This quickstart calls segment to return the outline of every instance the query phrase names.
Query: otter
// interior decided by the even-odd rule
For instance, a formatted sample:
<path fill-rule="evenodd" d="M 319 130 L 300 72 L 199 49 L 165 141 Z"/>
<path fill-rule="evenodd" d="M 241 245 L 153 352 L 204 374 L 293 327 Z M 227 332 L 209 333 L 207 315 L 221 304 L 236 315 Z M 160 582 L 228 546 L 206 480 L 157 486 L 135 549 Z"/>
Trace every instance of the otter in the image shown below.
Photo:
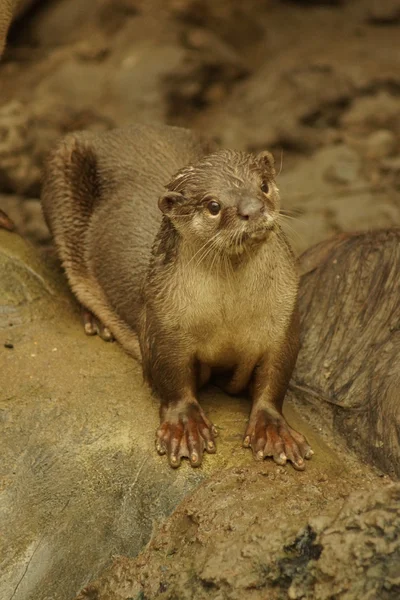
<path fill-rule="evenodd" d="M 178 467 L 182 458 L 188 458 L 192 466 L 200 466 L 204 452 L 215 453 L 217 431 L 200 406 L 195 393 L 214 376 L 228 394 L 251 393 L 253 405 L 242 445 L 252 448 L 256 460 L 271 456 L 279 466 L 289 461 L 300 471 L 313 453 L 304 436 L 289 427 L 282 414 L 282 405 L 299 349 L 298 277 L 294 255 L 279 224 L 280 201 L 272 155 L 266 151 L 255 154 L 216 148 L 214 143 L 191 131 L 177 127 L 136 125 L 99 134 L 83 132 L 67 135 L 50 155 L 45 172 L 42 194 L 43 211 L 71 287 L 84 310 L 85 331 L 89 334 L 99 333 L 105 340 L 115 338 L 127 352 L 142 362 L 143 375 L 160 402 L 160 426 L 155 436 L 158 454 L 167 454 L 171 467 Z"/>

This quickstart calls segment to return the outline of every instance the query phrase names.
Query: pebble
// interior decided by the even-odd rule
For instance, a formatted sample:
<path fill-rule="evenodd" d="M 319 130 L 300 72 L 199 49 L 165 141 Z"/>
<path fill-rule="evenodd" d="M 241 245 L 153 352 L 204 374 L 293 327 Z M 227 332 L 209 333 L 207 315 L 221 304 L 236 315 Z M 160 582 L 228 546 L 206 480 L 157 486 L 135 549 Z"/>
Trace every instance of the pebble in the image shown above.
<path fill-rule="evenodd" d="M 13 349 L 14 347 L 13 343 L 7 340 L 4 344 L 4 347 L 9 349 Z"/>

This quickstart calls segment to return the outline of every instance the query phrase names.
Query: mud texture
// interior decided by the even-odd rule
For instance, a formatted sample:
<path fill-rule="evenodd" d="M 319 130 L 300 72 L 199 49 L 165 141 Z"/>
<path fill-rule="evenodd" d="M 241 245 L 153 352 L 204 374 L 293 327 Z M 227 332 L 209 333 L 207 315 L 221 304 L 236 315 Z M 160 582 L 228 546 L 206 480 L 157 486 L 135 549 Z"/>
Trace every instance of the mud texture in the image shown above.
<path fill-rule="evenodd" d="M 301 481 L 293 472 L 261 466 L 257 468 L 236 468 L 213 476 L 183 503 L 152 540 L 146 550 L 135 560 L 124 557 L 117 558 L 100 580 L 88 586 L 78 595 L 77 600 L 179 599 L 184 600 L 205 600 L 210 598 L 222 600 L 257 599 L 358 600 L 362 598 L 397 599 L 399 594 L 398 563 L 400 556 L 400 489 L 399 485 L 371 485 L 371 481 L 356 476 L 350 480 L 342 471 L 340 488 L 326 472 L 312 470 L 301 475 Z M 343 497 L 356 488 L 360 489 L 343 504 Z"/>

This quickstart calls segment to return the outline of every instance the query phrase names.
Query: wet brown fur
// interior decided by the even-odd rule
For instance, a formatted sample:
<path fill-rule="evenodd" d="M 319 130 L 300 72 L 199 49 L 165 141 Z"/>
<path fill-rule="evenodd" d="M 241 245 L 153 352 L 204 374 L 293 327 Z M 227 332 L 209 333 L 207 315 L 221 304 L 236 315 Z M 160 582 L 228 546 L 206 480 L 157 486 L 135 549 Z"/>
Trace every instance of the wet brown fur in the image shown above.
<path fill-rule="evenodd" d="M 229 255 L 221 251 L 227 242 L 224 236 L 218 238 L 220 245 L 203 260 L 201 244 L 210 237 L 202 210 L 204 199 L 223 197 L 226 204 L 224 228 L 235 233 L 238 203 L 258 202 L 271 212 L 279 213 L 279 197 L 274 181 L 273 163 L 268 153 L 258 156 L 226 150 L 210 154 L 212 146 L 197 135 L 179 128 L 135 126 L 97 136 L 87 133 L 69 135 L 62 141 L 49 160 L 44 182 L 42 201 L 44 213 L 72 288 L 80 302 L 103 322 L 126 350 L 143 362 L 144 375 L 164 406 L 181 402 L 196 403 L 196 388 L 207 381 L 212 372 L 230 372 L 225 388 L 231 393 L 238 393 L 252 386 L 254 399 L 278 417 L 298 352 L 297 288 L 298 278 L 293 254 L 276 219 L 262 241 L 236 241 Z M 157 207 L 157 199 L 163 195 L 183 201 L 163 215 Z M 266 200 L 259 189 L 263 179 L 269 183 L 270 193 Z"/>

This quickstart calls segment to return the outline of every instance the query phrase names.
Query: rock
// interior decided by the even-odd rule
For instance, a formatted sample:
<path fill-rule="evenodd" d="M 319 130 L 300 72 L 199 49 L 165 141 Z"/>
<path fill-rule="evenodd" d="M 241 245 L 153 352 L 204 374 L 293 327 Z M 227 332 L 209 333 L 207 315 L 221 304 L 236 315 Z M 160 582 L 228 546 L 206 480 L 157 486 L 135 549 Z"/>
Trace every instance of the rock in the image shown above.
<path fill-rule="evenodd" d="M 400 228 L 357 234 L 343 234 L 309 249 L 301 258 L 302 272 L 299 302 L 302 326 L 302 343 L 293 379 L 293 388 L 313 402 L 316 409 L 331 412 L 334 428 L 359 455 L 393 477 L 400 477 L 400 399 L 397 391 L 400 384 L 400 278 Z"/>
<path fill-rule="evenodd" d="M 340 119 L 340 124 L 348 133 L 352 133 L 358 135 L 366 135 L 377 130 L 388 130 L 394 133 L 400 134 L 400 99 L 396 96 L 392 95 L 385 91 L 381 91 L 376 94 L 371 96 L 363 96 L 355 100 L 352 104 L 349 109 L 344 112 Z"/>
<path fill-rule="evenodd" d="M 183 23 L 187 32 L 191 27 L 198 28 L 204 28 L 234 49 L 241 47 L 254 46 L 257 41 L 262 43 L 265 33 L 263 24 L 260 20 L 260 6 L 257 1 L 251 0 L 245 5 L 239 2 L 215 2 L 211 0 L 170 0 L 171 15 Z"/>
<path fill-rule="evenodd" d="M 400 22 L 400 0 L 370 0 L 367 12 L 369 21 L 376 24 L 392 24 Z"/>
<path fill-rule="evenodd" d="M 381 162 L 381 173 L 383 173 L 384 179 L 388 184 L 393 186 L 400 191 L 400 156 L 395 156 L 397 157 L 388 158 Z"/>
<path fill-rule="evenodd" d="M 334 184 L 355 185 L 359 184 L 360 178 L 361 162 L 359 156 L 350 149 L 342 146 L 340 152 L 338 147 L 334 150 L 329 152 L 329 154 L 333 159 L 331 164 L 325 168 L 323 175 L 326 180 L 327 181 Z M 318 160 L 316 163 L 316 168 L 318 168 Z"/>
<path fill-rule="evenodd" d="M 112 122 L 98 113 L 90 109 L 75 109 L 47 97 L 47 100 L 27 103 L 13 101 L 0 107 L 0 185 L 3 192 L 32 197 L 40 196 L 41 176 L 41 171 L 46 155 L 59 137 L 66 132 L 83 128 L 98 130 L 111 128 Z"/>
<path fill-rule="evenodd" d="M 378 160 L 389 157 L 394 155 L 398 146 L 398 140 L 394 133 L 388 130 L 377 130 L 368 137 L 366 141 L 366 156 L 369 158 Z"/>
<path fill-rule="evenodd" d="M 19 234 L 32 242 L 36 244 L 46 244 L 50 242 L 51 237 L 43 216 L 40 203 L 38 199 L 26 199 L 20 196 L 0 195 L 0 205 L 4 211 L 11 219 L 14 223 Z"/>
<path fill-rule="evenodd" d="M 287 148 L 296 151 L 311 152 L 321 145 L 323 128 L 337 115 L 337 104 L 344 102 L 352 93 L 352 83 L 331 64 L 314 64 L 311 60 L 300 66 L 293 64 L 295 58 L 286 56 L 287 62 L 284 69 L 278 71 L 272 68 L 270 63 L 266 63 L 248 79 L 237 84 L 233 92 L 224 103 L 216 107 L 212 113 L 211 132 L 220 139 L 223 145 L 258 150 L 270 146 Z M 208 114 L 204 114 L 200 122 L 205 123 Z"/>
<path fill-rule="evenodd" d="M 163 87 L 168 103 L 168 114 L 171 122 L 183 125 L 205 106 L 221 102 L 227 95 L 237 81 L 244 78 L 248 72 L 239 54 L 216 35 L 206 30 L 195 28 L 188 32 L 186 40 L 187 48 L 183 61 L 175 71 L 171 71 L 163 80 Z"/>
<path fill-rule="evenodd" d="M 0 21 L 0 59 L 4 50 L 4 49 L 8 31 L 12 21 L 22 17 L 26 12 L 37 0 L 2 0 L 1 4 Z"/>
<path fill-rule="evenodd" d="M 311 246 L 339 232 L 359 231 L 400 226 L 400 206 L 398 194 L 390 188 L 382 188 L 381 181 L 376 190 L 370 181 L 371 171 L 370 161 L 365 160 L 365 142 L 360 153 L 343 144 L 322 148 L 313 154 L 312 161 L 306 158 L 298 161 L 294 167 L 286 172 L 284 155 L 282 172 L 278 178 L 278 185 L 281 193 L 283 213 L 281 217 L 281 223 L 297 252 L 302 252 Z"/>
<path fill-rule="evenodd" d="M 319 487 L 310 483 L 306 475 L 301 484 L 277 474 L 273 475 L 260 468 L 233 469 L 216 475 L 200 486 L 192 496 L 184 501 L 154 536 L 146 549 L 136 560 L 119 556 L 101 578 L 85 587 L 75 600 L 127 600 L 131 598 L 197 600 L 206 600 L 211 597 L 226 600 L 245 598 L 256 600 L 289 598 L 311 600 L 327 600 L 334 597 L 340 600 L 357 600 L 368 597 L 397 600 L 398 586 L 397 568 L 400 557 L 400 486 L 376 481 L 352 483 L 363 486 L 345 502 L 337 496 L 328 509 Z M 314 529 L 315 519 L 309 514 L 319 509 L 326 515 L 318 520 L 318 528 Z M 345 473 L 341 485 L 347 495 L 352 487 Z M 281 521 L 286 512 L 286 524 Z"/>
<path fill-rule="evenodd" d="M 16 600 L 68 600 L 106 565 L 114 554 L 136 555 L 149 540 L 156 522 L 165 519 L 181 499 L 215 471 L 240 465 L 254 465 L 252 453 L 240 446 L 249 411 L 248 402 L 212 390 L 202 395 L 202 405 L 222 431 L 217 441 L 217 455 L 207 455 L 201 468 L 193 470 L 186 462 L 177 470 L 170 469 L 164 457 L 157 456 L 154 446 L 154 437 L 158 422 L 158 404 L 144 385 L 139 365 L 125 354 L 118 345 L 84 335 L 77 306 L 67 289 L 61 273 L 17 235 L 0 229 L 0 360 L 1 366 L 0 409 L 0 481 L 2 492 L 0 499 L 0 553 L 2 564 L 0 575 L 0 597 Z M 314 436 L 289 407 L 288 417 L 295 427 L 304 430 L 313 442 Z M 267 467 L 274 470 L 272 462 Z"/>
<path fill-rule="evenodd" d="M 31 116 L 27 115 L 21 102 L 14 101 L 0 108 L 0 184 L 4 190 L 13 191 L 20 194 L 29 191 L 37 189 L 40 179 L 40 170 L 32 156 L 34 149 L 34 127 Z"/>

